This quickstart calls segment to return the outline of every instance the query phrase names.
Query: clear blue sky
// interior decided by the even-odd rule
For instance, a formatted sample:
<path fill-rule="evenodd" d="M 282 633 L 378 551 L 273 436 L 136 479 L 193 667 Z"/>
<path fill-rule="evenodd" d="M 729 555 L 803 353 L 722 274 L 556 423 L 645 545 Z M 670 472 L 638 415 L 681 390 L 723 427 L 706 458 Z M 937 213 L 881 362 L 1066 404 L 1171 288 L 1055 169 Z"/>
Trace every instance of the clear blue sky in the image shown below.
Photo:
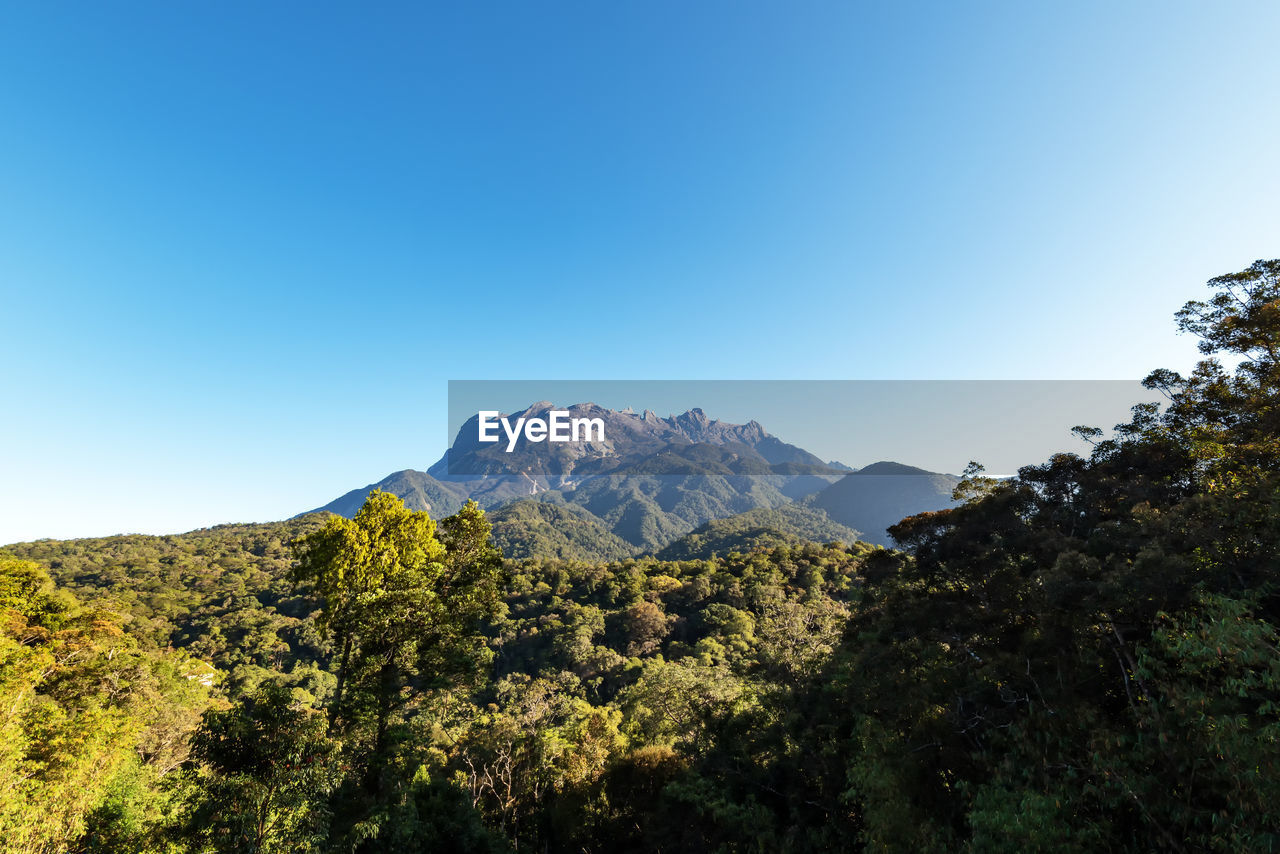
<path fill-rule="evenodd" d="M 133 531 L 172 532 L 213 523 L 286 517 L 403 467 L 425 468 L 441 453 L 448 378 L 1124 379 L 1193 362 L 1192 342 L 1175 334 L 1170 314 L 1210 277 L 1277 254 L 1280 217 L 1279 7 L 1272 3 L 670 3 L 644 2 L 437 4 L 202 3 L 8 4 L 0 12 L 0 365 L 0 541 Z"/>

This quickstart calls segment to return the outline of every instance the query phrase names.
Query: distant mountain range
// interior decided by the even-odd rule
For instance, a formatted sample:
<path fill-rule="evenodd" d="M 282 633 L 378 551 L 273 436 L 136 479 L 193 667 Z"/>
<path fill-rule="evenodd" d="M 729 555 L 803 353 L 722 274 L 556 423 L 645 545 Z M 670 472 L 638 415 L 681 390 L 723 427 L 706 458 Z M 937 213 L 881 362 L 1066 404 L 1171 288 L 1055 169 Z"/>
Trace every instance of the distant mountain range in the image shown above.
<path fill-rule="evenodd" d="M 316 510 L 352 516 L 374 488 L 398 495 L 413 509 L 430 511 L 437 518 L 454 513 L 470 498 L 489 511 L 496 540 L 508 556 L 599 560 L 648 553 L 694 558 L 758 544 L 805 540 L 861 540 L 891 546 L 885 529 L 910 514 L 951 506 L 956 477 L 885 461 L 857 470 L 822 458 L 770 435 L 758 421 L 736 424 L 711 419 L 699 408 L 665 419 L 648 412 L 615 411 L 587 403 L 564 407 L 572 417 L 600 418 L 604 424 L 604 440 L 568 443 L 520 443 L 508 454 L 504 442 L 484 445 L 478 441 L 478 416 L 465 423 L 442 458 L 426 471 L 404 470 L 335 499 Z M 508 419 L 544 417 L 556 406 L 541 400 Z"/>

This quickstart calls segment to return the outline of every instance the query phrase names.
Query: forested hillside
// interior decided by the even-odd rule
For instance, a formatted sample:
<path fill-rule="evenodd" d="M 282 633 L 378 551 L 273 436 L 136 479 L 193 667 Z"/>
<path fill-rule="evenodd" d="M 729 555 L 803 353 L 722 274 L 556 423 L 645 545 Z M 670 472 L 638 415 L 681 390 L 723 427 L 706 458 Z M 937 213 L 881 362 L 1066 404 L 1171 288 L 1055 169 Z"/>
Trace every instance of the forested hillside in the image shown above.
<path fill-rule="evenodd" d="M 180 651 L 161 650 L 129 632 L 126 620 L 112 612 L 86 605 L 64 590 L 53 587 L 47 574 L 35 564 L 0 556 L 0 850 L 19 852 L 86 850 L 86 841 L 110 825 L 109 834 L 128 834 L 159 817 L 157 793 L 189 757 L 189 738 L 215 697 L 207 685 L 210 668 Z"/>
<path fill-rule="evenodd" d="M 996 481 L 972 465 L 956 488 L 957 506 L 912 516 L 891 528 L 900 551 L 856 543 L 801 544 L 769 538 L 765 513 L 694 533 L 677 559 L 629 558 L 608 562 L 504 559 L 493 545 L 489 520 L 474 502 L 440 521 L 375 491 L 355 515 L 206 530 L 180 537 L 25 543 L 0 563 L 0 843 L 12 851 L 638 851 L 1273 851 L 1280 847 L 1280 334 L 1280 260 L 1211 281 L 1211 299 L 1186 305 L 1177 320 L 1210 358 L 1185 377 L 1159 369 L 1146 382 L 1166 403 L 1142 406 L 1110 436 L 1091 424 L 1076 428 L 1094 447 L 1089 457 L 1062 455 Z"/>
<path fill-rule="evenodd" d="M 288 582 L 291 539 L 321 526 L 320 516 L 277 523 L 221 526 L 173 536 L 132 535 L 65 541 L 45 540 L 4 547 L 9 554 L 41 564 L 60 588 L 126 617 L 129 633 L 154 649 L 178 648 L 219 668 L 225 687 L 234 694 L 255 686 L 264 678 L 290 672 L 308 692 L 323 692 L 326 675 L 307 666 L 321 657 L 321 642 L 314 632 L 311 615 L 318 605 Z"/>
<path fill-rule="evenodd" d="M 735 709 L 754 708 L 815 671 L 837 642 L 869 546 L 799 545 L 684 563 L 642 558 L 612 564 L 534 560 L 501 563 L 486 542 L 489 524 L 474 504 L 436 527 L 427 514 L 410 512 L 394 497 L 377 492 L 353 523 L 334 517 L 324 530 L 316 517 L 277 525 L 229 526 L 173 537 L 130 537 L 24 544 L 10 549 L 52 568 L 66 589 L 96 596 L 135 645 L 162 659 L 168 646 L 201 677 L 217 669 L 212 691 L 191 680 L 201 702 L 185 719 L 180 757 L 204 707 L 234 705 L 208 717 L 194 738 L 201 761 L 158 768 L 142 753 L 121 772 L 103 771 L 92 801 L 58 831 L 58 845 L 84 832 L 72 850 L 139 851 L 177 841 L 193 850 L 252 850 L 243 821 L 212 813 L 262 808 L 279 829 L 252 842 L 269 850 L 299 847 L 304 828 L 347 846 L 371 833 L 368 851 L 390 843 L 427 846 L 460 824 L 479 847 L 594 845 L 635 834 L 636 807 L 597 790 L 602 781 L 649 790 L 667 774 L 687 767 L 693 745 L 710 743 L 712 720 Z M 342 594 L 316 595 L 335 579 L 297 573 L 281 538 L 341 531 L 326 542 L 303 537 L 303 564 L 328 567 L 354 537 L 371 549 L 395 548 L 397 568 L 453 575 L 455 590 L 433 615 L 413 585 L 397 588 L 377 566 L 386 556 L 347 554 L 348 581 L 370 571 L 388 588 L 336 604 Z M 289 774 L 276 767 L 304 747 L 332 764 Z M 260 801 L 274 785 L 312 801 Z M 457 620 L 467 604 L 476 610 L 449 633 L 424 629 Z M 334 814 L 320 804 L 331 795 L 349 807 Z M 444 811 L 420 827 L 412 811 Z M 394 677 L 361 657 L 396 663 Z M 25 850 L 58 850 L 51 836 Z M 36 566 L 13 561 L 7 567 L 38 575 Z M 279 741 L 249 745 L 244 732 Z M 118 803 L 108 795 L 123 786 L 128 797 Z"/>

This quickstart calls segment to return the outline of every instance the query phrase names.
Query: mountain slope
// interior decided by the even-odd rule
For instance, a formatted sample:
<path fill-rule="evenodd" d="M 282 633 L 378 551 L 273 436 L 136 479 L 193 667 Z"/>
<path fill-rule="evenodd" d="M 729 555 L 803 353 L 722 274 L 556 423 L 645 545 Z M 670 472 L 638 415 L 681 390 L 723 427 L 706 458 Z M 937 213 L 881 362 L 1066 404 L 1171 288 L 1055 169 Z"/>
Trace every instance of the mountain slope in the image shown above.
<path fill-rule="evenodd" d="M 489 514 L 494 540 L 507 558 L 519 559 L 536 557 L 586 561 L 619 560 L 634 554 L 635 548 L 611 532 L 603 521 L 583 510 L 545 501 L 526 499 L 507 504 Z"/>
<path fill-rule="evenodd" d="M 806 542 L 826 543 L 831 542 L 853 543 L 861 538 L 858 532 L 834 521 L 824 512 L 816 508 L 794 503 L 771 509 L 759 508 L 729 517 L 708 522 L 659 551 L 656 556 L 663 560 L 689 560 L 706 559 L 735 552 L 747 552 Z"/>
<path fill-rule="evenodd" d="M 434 518 L 442 518 L 457 512 L 469 497 L 469 492 L 460 485 L 442 482 L 424 472 L 408 469 L 392 473 L 379 482 L 349 492 L 309 513 L 326 511 L 351 518 L 360 509 L 369 493 L 376 489 L 398 495 L 411 510 L 428 510 Z"/>
<path fill-rule="evenodd" d="M 806 504 L 826 512 L 831 519 L 861 531 L 865 541 L 886 546 L 894 544 L 885 530 L 907 516 L 923 512 L 943 509 L 955 505 L 950 494 L 959 480 L 955 477 L 893 462 L 878 462 L 845 476 L 830 486 L 806 499 Z"/>

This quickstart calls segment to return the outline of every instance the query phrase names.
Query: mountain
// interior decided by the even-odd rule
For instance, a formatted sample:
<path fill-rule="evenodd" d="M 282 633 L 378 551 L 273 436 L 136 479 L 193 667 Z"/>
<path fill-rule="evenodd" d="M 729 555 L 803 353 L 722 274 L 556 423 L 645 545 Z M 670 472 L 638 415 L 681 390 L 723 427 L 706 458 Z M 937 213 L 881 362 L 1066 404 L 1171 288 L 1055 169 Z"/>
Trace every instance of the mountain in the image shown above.
<path fill-rule="evenodd" d="M 885 530 L 907 516 L 922 512 L 944 509 L 953 506 L 952 492 L 959 480 L 955 476 L 937 473 L 899 463 L 883 461 L 875 463 L 845 476 L 805 500 L 806 505 L 825 511 L 831 519 L 861 531 L 865 541 L 889 547 L 893 542 Z"/>
<path fill-rule="evenodd" d="M 682 547 L 688 553 L 729 548 L 731 538 L 744 536 L 743 524 L 765 527 L 765 519 L 783 535 L 818 540 L 850 539 L 853 529 L 873 543 L 889 544 L 884 529 L 906 515 L 943 506 L 956 479 L 895 463 L 879 463 L 856 472 L 771 436 L 758 421 L 736 424 L 709 418 L 701 408 L 663 418 L 652 412 L 613 411 L 588 402 L 565 407 L 571 418 L 599 418 L 605 430 L 583 442 L 517 442 L 509 454 L 506 441 L 480 443 L 478 414 L 462 425 L 452 445 L 428 471 L 402 470 L 316 509 L 352 516 L 374 488 L 398 495 L 411 507 L 441 517 L 457 511 L 467 499 L 474 499 L 495 518 L 495 536 L 510 557 L 550 556 L 568 559 L 610 559 L 627 554 L 656 553 L 712 521 L 787 507 L 788 514 L 769 516 L 767 512 L 701 533 L 706 542 Z M 540 401 L 506 417 L 513 425 L 517 419 L 546 418 L 555 405 Z M 817 512 L 818 519 L 805 517 L 798 500 Z"/>
<path fill-rule="evenodd" d="M 835 522 L 824 512 L 813 507 L 794 503 L 773 509 L 759 508 L 729 517 L 710 521 L 660 550 L 655 556 L 662 560 L 695 560 L 708 559 L 736 552 L 751 552 L 804 542 L 852 544 L 862 538 L 857 531 Z"/>
<path fill-rule="evenodd" d="M 571 418 L 601 419 L 604 434 L 582 442 L 563 443 L 518 441 L 509 454 L 505 442 L 481 443 L 478 414 L 460 428 L 452 446 L 426 471 L 404 470 L 342 496 L 316 509 L 352 516 L 373 488 L 399 495 L 412 509 L 426 509 L 438 516 L 449 515 L 470 498 L 490 510 L 530 497 L 579 511 L 578 515 L 624 543 L 629 552 L 655 551 L 705 522 L 762 507 L 777 507 L 825 488 L 844 472 L 810 453 L 770 435 L 758 421 L 736 424 L 709 418 L 701 408 L 663 418 L 648 410 L 640 414 L 609 410 L 588 402 L 565 407 Z M 525 509 L 507 518 L 503 533 L 514 554 L 529 554 L 535 546 L 566 557 L 581 552 L 581 544 L 553 542 L 544 536 L 517 536 L 516 525 L 544 522 L 553 511 Z M 513 424 L 519 419 L 546 418 L 555 405 L 542 400 L 505 417 Z M 608 557 L 618 553 L 619 546 L 592 533 L 585 539 L 604 548 L 596 557 Z"/>

